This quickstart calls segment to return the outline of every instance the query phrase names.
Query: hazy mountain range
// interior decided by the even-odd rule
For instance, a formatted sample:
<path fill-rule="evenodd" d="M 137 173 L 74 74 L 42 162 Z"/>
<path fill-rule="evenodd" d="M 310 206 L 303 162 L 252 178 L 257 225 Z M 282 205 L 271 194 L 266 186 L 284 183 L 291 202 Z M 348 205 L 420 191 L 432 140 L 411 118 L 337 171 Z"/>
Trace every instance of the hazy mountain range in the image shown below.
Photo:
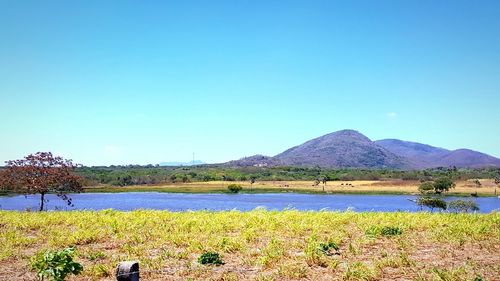
<path fill-rule="evenodd" d="M 163 162 L 159 163 L 159 166 L 186 166 L 201 165 L 206 164 L 206 163 L 200 160 L 193 160 L 195 161 L 183 162 L 176 161 L 170 162 Z"/>
<path fill-rule="evenodd" d="M 300 145 L 291 148 L 273 157 L 258 155 L 243 158 L 239 160 L 231 161 L 225 164 L 232 166 L 318 166 L 328 168 L 382 168 L 405 169 L 420 169 L 438 167 L 486 167 L 491 166 L 500 168 L 500 159 L 483 153 L 467 149 L 449 150 L 419 143 L 392 139 L 388 139 L 373 141 L 364 135 L 354 130 L 341 130 L 308 141 Z"/>

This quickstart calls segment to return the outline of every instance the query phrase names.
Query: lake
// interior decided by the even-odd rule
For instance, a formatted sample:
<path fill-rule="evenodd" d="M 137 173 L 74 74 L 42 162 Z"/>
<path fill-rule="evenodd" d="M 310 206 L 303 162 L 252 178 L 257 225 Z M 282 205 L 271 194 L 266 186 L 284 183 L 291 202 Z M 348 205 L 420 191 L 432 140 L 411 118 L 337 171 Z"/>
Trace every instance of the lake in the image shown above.
<path fill-rule="evenodd" d="M 406 211 L 413 212 L 420 211 L 420 207 L 408 200 L 415 200 L 417 196 L 405 195 L 380 195 L 310 194 L 288 193 L 243 194 L 171 193 L 149 192 L 126 192 L 122 193 L 93 193 L 71 194 L 75 207 L 67 207 L 57 196 L 52 194 L 45 197 L 49 200 L 46 205 L 48 210 L 81 210 L 86 209 L 93 210 L 112 209 L 128 211 L 138 209 L 151 209 L 176 211 L 199 210 L 235 210 L 248 211 L 259 207 L 271 210 L 295 209 L 300 210 L 324 210 L 341 211 L 350 210 L 359 212 L 366 211 Z M 40 197 L 36 195 L 25 196 L 21 195 L 0 197 L 0 209 L 9 210 L 23 210 L 30 209 L 37 210 Z M 465 198 L 461 197 L 443 197 L 447 201 L 457 199 L 470 199 L 475 201 L 479 207 L 481 212 L 486 213 L 500 209 L 500 199 L 496 197 Z"/>

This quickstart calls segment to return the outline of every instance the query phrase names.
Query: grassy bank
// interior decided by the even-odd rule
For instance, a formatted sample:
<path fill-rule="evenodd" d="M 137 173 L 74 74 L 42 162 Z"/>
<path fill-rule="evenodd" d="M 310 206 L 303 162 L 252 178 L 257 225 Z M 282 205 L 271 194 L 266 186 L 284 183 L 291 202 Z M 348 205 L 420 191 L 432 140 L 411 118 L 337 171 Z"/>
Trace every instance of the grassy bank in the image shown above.
<path fill-rule="evenodd" d="M 419 194 L 418 186 L 421 182 L 413 181 L 393 180 L 395 181 L 343 181 L 328 182 L 324 187 L 323 184 L 315 185 L 310 181 L 264 181 L 251 184 L 248 182 L 224 182 L 220 181 L 204 182 L 180 183 L 165 185 L 149 185 L 115 186 L 103 185 L 85 188 L 86 192 L 139 192 L 144 191 L 167 192 L 190 193 L 221 193 L 228 192 L 227 185 L 231 183 L 240 184 L 243 188 L 242 192 L 247 193 L 293 192 L 304 193 L 324 193 L 347 194 Z M 462 196 L 469 196 L 473 193 L 477 192 L 478 196 L 495 196 L 495 185 L 491 179 L 481 180 L 482 184 L 482 188 L 475 188 L 475 185 L 469 181 L 462 181 L 458 182 L 455 188 L 451 190 L 445 195 Z"/>
<path fill-rule="evenodd" d="M 72 280 L 113 280 L 112 273 L 117 262 L 125 260 L 140 260 L 143 280 L 291 280 L 295 279 L 322 280 L 391 280 L 398 279 L 421 280 L 473 280 L 479 275 L 485 280 L 495 280 L 500 274 L 500 214 L 369 213 L 303 212 L 295 211 L 273 212 L 266 211 L 238 212 L 188 212 L 178 213 L 159 211 L 138 211 L 128 212 L 106 211 L 24 213 L 0 211 L 0 263 L 2 270 L 0 276 L 3 280 L 28 280 L 35 275 L 27 269 L 29 258 L 38 251 L 76 245 L 77 249 L 76 259 L 85 266 L 83 274 Z M 218 267 L 202 266 L 197 263 L 198 256 L 205 251 L 215 251 L 221 253 L 225 264 Z M 398 228 L 396 235 L 384 235 L 383 226 Z M 325 252 L 319 250 L 322 244 L 338 245 L 338 250 L 330 249 Z"/>

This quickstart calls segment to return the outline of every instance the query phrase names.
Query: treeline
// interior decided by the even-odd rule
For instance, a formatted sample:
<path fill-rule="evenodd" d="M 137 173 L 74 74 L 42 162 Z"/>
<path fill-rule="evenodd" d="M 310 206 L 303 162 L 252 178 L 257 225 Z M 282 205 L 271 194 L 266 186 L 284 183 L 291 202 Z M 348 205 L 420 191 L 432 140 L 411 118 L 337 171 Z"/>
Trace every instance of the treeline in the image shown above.
<path fill-rule="evenodd" d="M 427 181 L 439 177 L 446 176 L 454 180 L 463 180 L 479 178 L 493 178 L 500 175 L 500 168 L 467 169 L 447 168 L 440 168 L 411 171 L 376 169 L 330 169 L 299 167 L 245 167 L 231 168 L 223 166 L 211 165 L 188 167 L 162 167 L 150 165 L 145 166 L 131 165 L 129 166 L 92 167 L 80 167 L 77 171 L 85 180 L 84 184 L 88 186 L 102 184 L 107 184 L 119 186 L 150 184 L 163 184 L 185 182 L 234 181 L 283 181 L 303 180 L 308 181 L 321 180 L 325 179 L 329 181 L 372 180 L 383 180 L 394 179 Z"/>

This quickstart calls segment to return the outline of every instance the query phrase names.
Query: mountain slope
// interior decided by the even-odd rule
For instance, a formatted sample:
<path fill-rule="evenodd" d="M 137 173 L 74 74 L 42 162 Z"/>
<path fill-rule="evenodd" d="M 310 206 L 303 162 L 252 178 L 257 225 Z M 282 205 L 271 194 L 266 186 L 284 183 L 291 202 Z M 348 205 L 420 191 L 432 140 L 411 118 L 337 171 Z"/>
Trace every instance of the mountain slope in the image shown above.
<path fill-rule="evenodd" d="M 377 145 L 381 146 L 395 154 L 405 158 L 409 161 L 417 168 L 425 168 L 429 167 L 440 166 L 440 164 L 438 164 L 439 160 L 450 152 L 449 150 L 428 145 L 414 142 L 404 141 L 396 139 L 386 139 L 382 140 L 374 141 Z"/>
<path fill-rule="evenodd" d="M 342 130 L 313 139 L 302 144 L 289 149 L 272 158 L 277 160 L 283 165 L 334 167 L 377 168 L 410 168 L 409 162 L 382 147 L 377 145 L 368 138 L 357 131 L 351 130 Z"/>

